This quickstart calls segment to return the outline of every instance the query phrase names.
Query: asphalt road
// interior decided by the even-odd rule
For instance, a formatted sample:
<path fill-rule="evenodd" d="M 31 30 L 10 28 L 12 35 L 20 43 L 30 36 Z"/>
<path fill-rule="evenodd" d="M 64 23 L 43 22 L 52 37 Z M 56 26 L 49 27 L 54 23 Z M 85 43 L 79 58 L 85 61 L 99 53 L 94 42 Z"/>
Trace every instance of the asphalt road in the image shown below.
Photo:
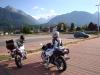
<path fill-rule="evenodd" d="M 26 41 L 25 42 L 25 43 L 36 42 L 48 40 L 51 40 L 52 38 L 52 36 L 50 35 L 32 35 L 34 36 L 30 35 L 32 36 L 25 36 Z M 5 46 L 5 42 L 6 40 L 15 39 L 13 40 L 19 39 L 20 36 L 16 36 L 12 37 L 8 36 L 9 37 L 5 37 L 5 39 L 3 38 L 0 39 L 0 46 Z M 61 38 L 69 39 L 73 39 L 74 38 L 72 34 L 66 34 L 64 35 L 60 35 Z"/>
<path fill-rule="evenodd" d="M 4 69 L 0 69 L 1 71 L 0 72 L 6 72 L 4 73 L 0 73 L 0 75 L 100 75 L 100 45 L 99 47 L 100 43 L 100 38 L 94 38 L 96 39 L 86 40 L 79 43 L 77 43 L 73 45 L 69 45 L 70 52 L 69 57 L 70 55 L 70 60 L 69 60 L 65 62 L 69 65 L 68 66 L 67 70 L 61 73 L 57 72 L 55 67 L 52 65 L 49 66 L 49 70 L 45 69 L 43 65 L 41 60 L 40 55 L 41 52 L 36 53 L 28 55 L 28 59 L 23 61 L 23 68 L 19 69 L 17 69 L 13 61 L 5 62 L 1 62 L 0 65 L 3 67 L 0 67 Z"/>
<path fill-rule="evenodd" d="M 25 35 L 25 40 L 26 38 L 24 45 L 25 45 L 25 49 L 28 50 L 35 50 L 41 47 L 40 44 L 41 43 L 43 43 L 44 44 L 52 41 L 52 36 L 50 35 Z M 6 49 L 6 45 L 5 41 L 11 39 L 15 39 L 13 40 L 19 39 L 19 36 L 5 36 L 3 37 L 4 36 L 0 37 L 0 54 L 2 55 L 3 54 L 7 54 L 8 50 Z M 60 37 L 62 38 L 63 42 L 68 42 L 74 38 L 72 34 L 68 34 L 62 35 L 61 33 Z"/>

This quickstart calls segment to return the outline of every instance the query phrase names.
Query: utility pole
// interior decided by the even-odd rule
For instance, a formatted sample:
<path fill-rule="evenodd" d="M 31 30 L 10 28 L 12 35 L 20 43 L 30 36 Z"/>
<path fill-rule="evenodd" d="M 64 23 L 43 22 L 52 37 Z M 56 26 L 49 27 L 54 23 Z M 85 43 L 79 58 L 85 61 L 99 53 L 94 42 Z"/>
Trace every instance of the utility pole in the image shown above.
<path fill-rule="evenodd" d="M 99 4 L 95 6 L 99 7 L 98 8 L 98 35 L 99 33 L 99 29 L 100 31 L 99 26 L 99 16 L 100 18 L 99 13 L 99 8 L 100 4 Z"/>

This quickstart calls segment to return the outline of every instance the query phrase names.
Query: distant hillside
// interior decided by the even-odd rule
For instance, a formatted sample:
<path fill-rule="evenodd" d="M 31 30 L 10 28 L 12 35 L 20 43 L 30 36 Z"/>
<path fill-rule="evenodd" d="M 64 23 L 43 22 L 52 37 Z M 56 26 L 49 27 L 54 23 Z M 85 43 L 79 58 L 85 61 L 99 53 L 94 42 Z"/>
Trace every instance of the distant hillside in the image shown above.
<path fill-rule="evenodd" d="M 8 7 L 2 8 L 0 6 L 0 28 L 5 27 L 12 25 L 16 27 L 24 24 L 28 24 L 33 25 L 38 23 L 38 21 L 34 19 L 34 18 L 22 11 L 14 8 L 10 6 L 6 6 Z"/>
<path fill-rule="evenodd" d="M 89 24 L 91 22 L 97 23 L 97 13 L 93 14 L 87 12 L 81 11 L 73 11 L 73 12 L 61 15 L 59 15 L 50 20 L 47 24 L 50 25 L 59 24 L 57 23 L 63 22 L 67 24 L 69 24 L 73 22 L 74 23 L 76 24 L 74 25 L 82 25 Z"/>

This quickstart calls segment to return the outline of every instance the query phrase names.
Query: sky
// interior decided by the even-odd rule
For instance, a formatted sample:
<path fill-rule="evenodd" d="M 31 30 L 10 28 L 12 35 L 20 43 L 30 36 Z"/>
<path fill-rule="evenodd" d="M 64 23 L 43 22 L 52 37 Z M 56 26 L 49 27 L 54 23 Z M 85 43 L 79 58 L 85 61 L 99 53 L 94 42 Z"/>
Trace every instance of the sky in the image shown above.
<path fill-rule="evenodd" d="M 46 18 L 46 19 L 53 16 L 58 15 L 69 13 L 73 11 L 84 11 L 88 12 L 93 13 L 97 12 L 97 8 L 96 5 L 99 4 L 100 4 L 100 1 L 98 0 L 0 0 L 0 7 L 4 7 L 9 5 L 10 6 L 15 7 L 13 8 L 19 9 L 23 11 L 37 19 L 42 18 Z"/>

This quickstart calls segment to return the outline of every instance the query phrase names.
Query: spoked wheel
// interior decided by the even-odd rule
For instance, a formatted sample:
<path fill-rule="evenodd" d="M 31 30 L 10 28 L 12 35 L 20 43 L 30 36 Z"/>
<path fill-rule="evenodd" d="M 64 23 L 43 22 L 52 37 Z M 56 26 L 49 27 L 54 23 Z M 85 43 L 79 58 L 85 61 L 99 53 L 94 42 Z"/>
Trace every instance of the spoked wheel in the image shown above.
<path fill-rule="evenodd" d="M 15 59 L 15 63 L 18 68 L 22 68 L 21 56 L 20 55 L 16 55 Z"/>
<path fill-rule="evenodd" d="M 56 65 L 59 72 L 60 71 L 61 72 L 66 70 L 67 66 L 67 65 L 64 59 L 62 58 L 64 57 L 58 57 L 60 58 L 56 59 L 55 63 L 56 61 Z"/>

